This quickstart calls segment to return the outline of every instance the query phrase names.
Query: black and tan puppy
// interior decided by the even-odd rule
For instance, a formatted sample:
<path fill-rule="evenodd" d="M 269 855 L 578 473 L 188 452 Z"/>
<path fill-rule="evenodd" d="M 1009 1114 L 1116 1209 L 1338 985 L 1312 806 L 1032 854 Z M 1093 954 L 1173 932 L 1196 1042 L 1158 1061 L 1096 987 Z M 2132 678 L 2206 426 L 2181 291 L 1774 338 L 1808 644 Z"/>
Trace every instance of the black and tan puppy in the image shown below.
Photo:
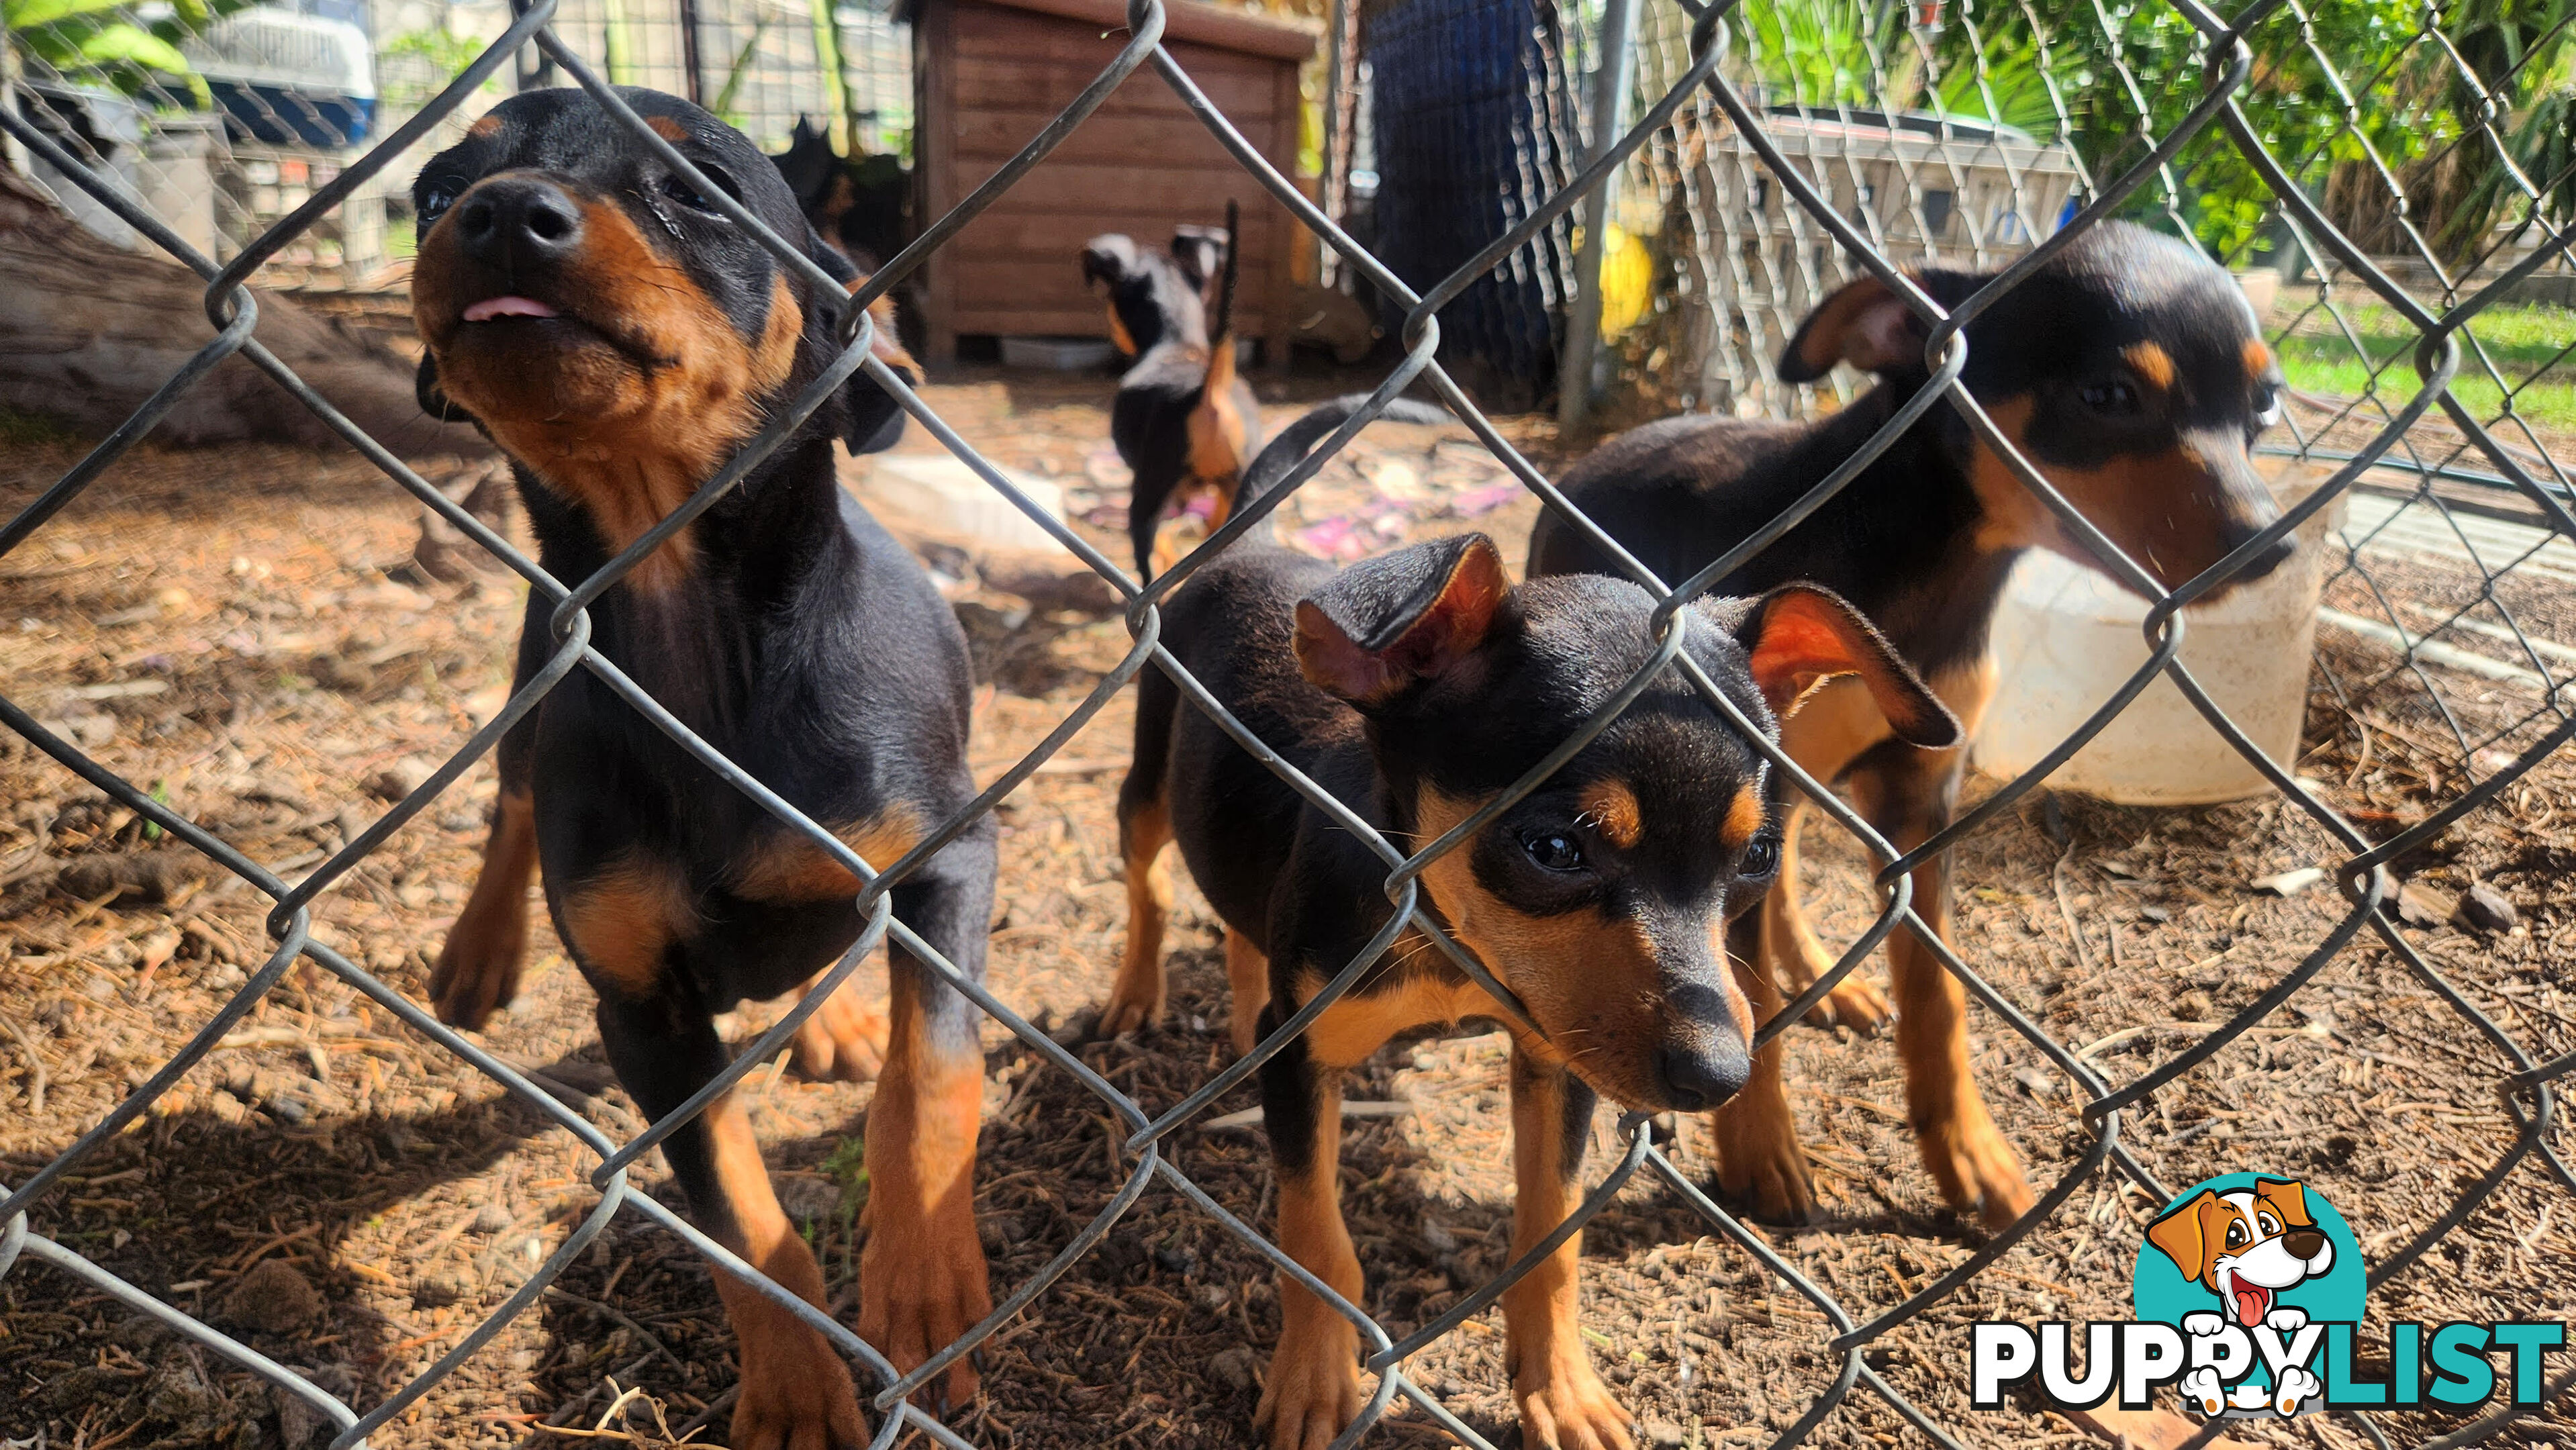
<path fill-rule="evenodd" d="M 423 233 L 413 281 L 425 406 L 468 414 L 510 454 L 545 566 L 560 580 L 583 580 L 682 501 L 832 358 L 845 295 L 817 295 L 577 90 L 545 90 L 508 99 L 424 168 L 414 187 Z M 893 401 L 862 376 L 714 506 L 591 605 L 592 644 L 704 739 L 883 869 L 970 797 L 968 660 L 958 626 L 918 566 L 835 482 L 833 442 L 882 447 L 901 432 Z M 856 940 L 858 879 L 702 766 L 586 670 L 574 670 L 499 746 L 502 792 L 481 878 L 440 955 L 431 992 L 444 1019 L 471 1027 L 515 993 L 526 936 L 526 882 L 538 864 L 557 933 L 598 996 L 598 1029 L 620 1079 L 649 1118 L 665 1117 L 727 1065 L 712 1017 L 742 1001 L 794 993 Z M 799 1041 L 809 1067 L 855 1077 L 882 1069 L 866 1130 L 871 1232 L 862 1257 L 860 1333 L 903 1367 L 918 1365 L 989 1311 L 986 1270 L 971 1211 L 982 1067 L 974 1006 L 898 948 L 889 1027 L 838 993 Z M 863 1445 L 851 1378 L 826 1339 L 742 1283 L 717 1275 L 742 1351 L 731 1444 L 751 1450 Z M 700 1226 L 770 1276 L 819 1305 L 824 1284 L 812 1254 L 777 1205 L 744 1109 L 728 1097 L 667 1139 L 663 1150 Z M 729 126 L 669 95 L 627 89 L 625 100 L 718 185 L 848 283 L 856 274 L 811 234 L 775 169 Z M 981 972 L 994 883 L 994 834 L 984 823 L 894 889 L 894 913 L 968 973 Z M 531 596 L 518 657 L 524 683 L 552 651 L 548 601 Z M 960 1361 L 945 1388 L 970 1394 L 974 1370 Z"/>
<path fill-rule="evenodd" d="M 1548 781 L 1426 868 L 1425 905 L 1527 1005 L 1544 1038 L 1513 1027 L 1514 1255 L 1551 1234 L 1573 1209 L 1596 1090 L 1638 1109 L 1711 1109 L 1745 1081 L 1752 1018 L 1724 960 L 1724 922 L 1766 887 L 1778 863 L 1778 782 L 1749 742 L 1670 670 Z M 1652 599 L 1633 584 L 1582 575 L 1511 586 L 1492 542 L 1475 534 L 1416 545 L 1345 570 L 1283 549 L 1254 533 L 1203 567 L 1165 605 L 1162 637 L 1182 663 L 1263 740 L 1398 843 L 1421 847 L 1468 819 L 1579 728 L 1648 658 Z M 1237 1047 L 1276 1027 L 1353 958 L 1389 918 L 1385 863 L 1234 743 L 1158 672 L 1141 676 L 1133 764 L 1118 802 L 1132 919 L 1107 1025 L 1150 1022 L 1164 1004 L 1162 853 L 1171 840 L 1224 921 Z M 1281 1203 L 1278 1240 L 1298 1262 L 1356 1303 L 1362 1274 L 1336 1200 L 1340 1075 L 1408 1028 L 1511 1016 L 1428 942 L 1410 934 L 1259 1072 Z M 1756 723 L 1791 713 L 1817 681 L 1850 674 L 1912 741 L 1950 746 L 1956 723 L 1868 625 L 1828 592 L 1792 584 L 1755 599 L 1694 604 L 1688 652 Z M 1596 1376 L 1576 1324 L 1578 1237 L 1505 1294 L 1514 1392 L 1535 1445 L 1627 1447 L 1627 1415 Z M 1321 1450 L 1360 1408 L 1354 1326 L 1283 1275 L 1283 1328 L 1258 1413 L 1274 1450 Z M 1347 399 L 1300 418 L 1256 462 L 1244 487 L 1254 497 L 1351 408 Z"/>
<path fill-rule="evenodd" d="M 2088 519 L 2169 588 L 2204 572 L 2279 516 L 2247 448 L 2276 417 L 2281 374 L 2234 279 L 2182 243 L 2115 222 L 2075 242 L 1970 324 L 1964 383 L 2010 439 Z M 2011 563 L 2033 546 L 2090 559 L 1952 408 L 1936 405 L 1836 497 L 1712 589 L 1730 596 L 1811 580 L 1853 601 L 1973 732 L 1994 687 L 1986 650 L 1989 622 Z M 1819 424 L 1788 424 L 1687 416 L 1640 428 L 1594 451 L 1562 481 L 1569 499 L 1667 581 L 1681 581 L 1769 522 L 1860 448 L 1927 381 L 1924 328 L 1884 285 L 1866 278 L 1832 295 L 1799 328 L 1778 368 L 1784 381 L 1815 381 L 1841 361 L 1878 375 L 1880 385 Z M 1889 939 L 1898 1039 L 1923 1159 L 1949 1202 L 1999 1228 L 2029 1209 L 2034 1197 L 1968 1073 L 1963 988 L 1910 931 Z M 1831 686 L 1784 728 L 1783 746 L 1819 780 L 1846 780 L 1862 813 L 1906 852 L 1952 820 L 1966 751 L 1924 752 L 1897 741 L 1870 694 L 1847 683 Z M 1776 1044 L 1745 1091 L 1716 1119 L 1724 1185 L 1765 1215 L 1799 1220 L 1812 1210 L 1812 1188 L 1781 1085 Z M 1748 994 L 1765 1017 L 1835 961 L 1803 918 L 1796 889 L 1798 804 L 1783 823 L 1783 885 L 1739 931 Z M 1532 575 L 1610 569 L 1575 528 L 1547 516 L 1532 536 Z M 1818 1011 L 1867 1032 L 1887 1021 L 1888 1000 L 1854 975 Z M 1951 902 L 1944 862 L 1934 858 L 1913 871 L 1913 906 L 1948 940 Z M 1944 307 L 1956 307 L 1988 279 L 1936 271 L 1917 280 Z M 2259 578 L 2293 552 L 2287 536 L 2256 556 L 2239 579 Z"/>
<path fill-rule="evenodd" d="M 1258 409 L 1250 387 L 1238 376 L 1231 316 L 1238 271 L 1238 207 L 1230 201 L 1221 239 L 1187 228 L 1177 235 L 1168 254 L 1142 249 L 1123 234 L 1095 237 L 1081 258 L 1086 282 L 1105 291 L 1113 340 L 1134 362 L 1123 377 L 1113 403 L 1112 440 L 1132 475 L 1128 523 L 1140 577 L 1152 578 L 1172 561 L 1157 554 L 1156 537 L 1161 518 L 1205 495 L 1211 503 L 1210 530 L 1225 523 L 1244 465 L 1261 445 Z"/>

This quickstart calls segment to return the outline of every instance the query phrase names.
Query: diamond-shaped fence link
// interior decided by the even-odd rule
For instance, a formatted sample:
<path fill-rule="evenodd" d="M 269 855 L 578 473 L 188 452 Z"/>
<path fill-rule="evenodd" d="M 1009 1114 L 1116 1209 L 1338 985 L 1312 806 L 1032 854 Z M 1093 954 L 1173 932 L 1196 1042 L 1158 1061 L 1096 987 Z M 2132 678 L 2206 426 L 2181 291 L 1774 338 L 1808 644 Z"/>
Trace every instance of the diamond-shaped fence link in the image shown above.
<path fill-rule="evenodd" d="M 1823 1382 L 1770 1443 L 1799 1444 L 1863 1388 L 1933 1444 L 1984 1438 L 1975 1425 L 1936 1419 L 1898 1389 L 1872 1345 L 1946 1305 L 2030 1235 L 2094 1231 L 2073 1197 L 2132 1183 L 2158 1204 L 2171 1192 L 2128 1135 L 2165 1089 L 2259 1045 L 2265 1022 L 2339 961 L 2383 951 L 2474 1036 L 2511 1141 L 2489 1160 L 2462 1160 L 2422 1219 L 2373 1248 L 2372 1286 L 2415 1272 L 2511 1179 L 2576 1193 L 2553 1096 L 2576 1054 L 2534 1035 L 2534 1019 L 2438 971 L 2394 911 L 2391 863 L 2467 821 L 2576 736 L 2576 655 L 2521 626 L 2537 594 L 2576 587 L 2569 478 L 2534 411 L 2554 357 L 2492 344 L 2479 325 L 2517 281 L 2568 266 L 2561 176 L 2523 169 L 2497 105 L 2389 160 L 2390 121 L 2349 104 L 2332 126 L 2281 134 L 2254 79 L 2352 93 L 2354 68 L 2411 67 L 2426 87 L 2497 91 L 2518 66 L 2425 8 L 2360 56 L 2338 55 L 2301 0 L 2259 0 L 2230 18 L 2183 0 L 2137 12 L 1961 4 L 1947 34 L 1905 23 L 1927 7 L 1849 7 L 1860 63 L 1819 71 L 1778 62 L 1814 43 L 1782 25 L 1795 7 L 1681 3 L 1646 12 L 1636 124 L 1485 250 L 1431 286 L 1413 287 L 1347 236 L 1235 129 L 1163 45 L 1163 0 L 1132 0 L 1118 57 L 1020 153 L 857 288 L 834 363 L 680 507 L 589 579 L 557 580 L 343 417 L 258 343 L 250 278 L 453 117 L 503 67 L 549 65 L 788 266 L 835 285 L 648 127 L 553 26 L 556 0 L 539 0 L 418 111 L 221 262 L 42 118 L 11 107 L 0 125 L 49 175 L 202 276 L 214 338 L 125 423 L 0 529 L 0 556 L 19 547 L 139 440 L 219 361 L 239 353 L 298 398 L 390 478 L 551 600 L 552 652 L 496 717 L 380 818 L 297 878 L 267 868 L 47 727 L 0 681 L 0 721 L 73 774 L 270 898 L 271 953 L 199 1032 L 65 1149 L 0 1197 L 0 1278 L 54 1274 L 112 1298 L 298 1398 L 337 1427 L 336 1448 L 366 1443 L 541 1297 L 614 1218 L 631 1213 L 671 1231 L 828 1337 L 865 1374 L 879 1450 L 908 1432 L 969 1444 L 910 1393 L 990 1341 L 1153 1192 L 1183 1199 L 1356 1325 L 1376 1388 L 1336 1447 L 1367 1437 L 1398 1401 L 1470 1445 L 1488 1442 L 1407 1365 L 1499 1297 L 1643 1175 L 1822 1317 Z M 1348 1302 L 1190 1176 L 1164 1145 L 1346 994 L 1403 933 L 1419 933 L 1509 1010 L 1519 998 L 1448 932 L 1424 895 L 1423 870 L 1548 778 L 1667 671 L 1675 671 L 1873 859 L 1885 902 L 1828 974 L 1758 1029 L 1767 1044 L 1896 932 L 1913 932 L 2014 1040 L 2066 1112 L 2064 1168 L 2027 1215 L 1893 1301 L 1829 1290 L 1685 1174 L 1638 1113 L 1619 1120 L 1624 1149 L 1555 1234 L 1409 1333 Z M 868 302 L 896 287 L 1144 69 L 1168 86 L 1253 178 L 1403 314 L 1402 357 L 1369 399 L 1284 480 L 1145 587 L 1034 501 L 872 351 Z M 896 862 L 867 862 L 693 732 L 591 643 L 588 607 L 651 551 L 707 509 L 859 371 L 1118 594 L 1132 646 L 1044 740 Z M 312 933 L 310 909 L 576 670 L 587 671 L 722 779 L 858 876 L 864 930 L 836 965 L 694 1100 L 641 1133 L 616 1139 Z M 150 1108 L 301 961 L 346 983 L 586 1146 L 598 1200 L 508 1298 L 426 1369 L 364 1408 L 128 1283 L 31 1225 L 71 1171 Z M 1163 601 L 1330 462 L 1390 400 L 1425 384 L 1517 479 L 1657 598 L 1648 660 L 1595 716 L 1512 787 L 1442 838 L 1409 850 L 1271 752 L 1160 643 Z M 1157 1114 L 1040 1030 L 892 917 L 892 888 L 1024 784 L 1136 675 L 1159 669 L 1202 711 L 1383 861 L 1390 913 L 1373 940 L 1260 1046 Z M 1954 409 L 2104 571 L 2147 600 L 2147 660 L 2060 745 L 1907 853 L 1762 736 L 1683 650 L 1696 617 L 1681 605 L 1795 526 L 1932 408 Z M 628 1182 L 633 1162 L 781 1049 L 802 1021 L 886 941 L 896 941 L 1122 1124 L 1118 1188 L 1105 1207 L 971 1330 L 909 1373 Z M 2168 680 L 2298 816 L 2335 844 L 2340 919 L 2235 1010 L 2124 1080 L 2064 1043 L 1917 914 L 1907 872 L 2013 810 L 2159 679 Z M 1932 384 L 1794 508 L 1691 579 L 1661 580 L 1571 506 L 1440 364 L 1440 310 L 1624 167 L 1630 204 L 1661 211 L 1657 281 L 1672 403 L 1774 414 L 1819 402 L 1768 373 L 1789 328 L 1841 279 L 1877 276 L 1929 327 Z M 2219 168 L 2251 191 L 2237 245 L 2268 236 L 2292 302 L 2269 321 L 2282 347 L 2341 341 L 2361 362 L 2352 396 L 2301 397 L 2284 445 L 2322 475 L 2275 524 L 2196 580 L 2167 591 L 2058 493 L 1960 383 L 1968 322 L 2104 217 L 2144 208 L 2187 228 Z M 2412 727 L 2456 746 L 2439 807 L 2376 837 L 2250 739 L 2181 660 L 2190 604 L 2319 514 L 2339 541 L 2327 601 L 2364 650 L 2329 656 L 2328 689 L 2353 718 L 2384 695 L 2421 707 Z M 2426 235 L 2406 201 L 2448 149 L 2487 156 L 2499 223 L 2467 245 Z M 1927 263 L 1995 273 L 1947 313 L 1906 272 Z M 2442 1448 L 2480 1443 L 2527 1410 L 2503 1408 L 2412 1442 Z M 2431 553 L 2471 582 L 2457 598 L 2429 595 L 2404 557 Z M 2006 75 L 1991 38 L 2026 34 L 2038 63 Z M 2390 1444 L 2379 1425 L 2339 1411 L 2326 1436 Z M 2565 1305 L 2548 1285 L 2505 1283 L 2526 1312 Z M 1923 96 L 1918 127 L 1857 102 Z M 2047 125 L 1991 123 L 2007 90 Z M 2497 526 L 2500 497 L 2537 525 Z M 2104 31 L 2077 61 L 2074 28 Z M 2075 148 L 2085 126 L 2120 144 Z"/>

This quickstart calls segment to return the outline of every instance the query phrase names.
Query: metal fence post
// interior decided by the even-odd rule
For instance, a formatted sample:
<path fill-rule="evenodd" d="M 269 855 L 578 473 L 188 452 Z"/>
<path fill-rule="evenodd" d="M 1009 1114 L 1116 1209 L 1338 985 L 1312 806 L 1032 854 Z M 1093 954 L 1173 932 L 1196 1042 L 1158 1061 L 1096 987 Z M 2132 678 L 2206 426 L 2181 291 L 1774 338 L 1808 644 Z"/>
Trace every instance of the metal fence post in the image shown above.
<path fill-rule="evenodd" d="M 1601 310 L 1601 270 L 1606 251 L 1606 236 L 1615 208 L 1620 172 L 1612 169 L 1584 202 L 1576 271 L 1576 291 L 1569 314 L 1558 376 L 1558 420 L 1568 430 L 1581 424 L 1593 396 Z M 1589 102 L 1587 165 L 1597 163 L 1626 129 L 1628 97 L 1632 78 L 1637 13 L 1635 0 L 1605 0 L 1598 57 Z"/>

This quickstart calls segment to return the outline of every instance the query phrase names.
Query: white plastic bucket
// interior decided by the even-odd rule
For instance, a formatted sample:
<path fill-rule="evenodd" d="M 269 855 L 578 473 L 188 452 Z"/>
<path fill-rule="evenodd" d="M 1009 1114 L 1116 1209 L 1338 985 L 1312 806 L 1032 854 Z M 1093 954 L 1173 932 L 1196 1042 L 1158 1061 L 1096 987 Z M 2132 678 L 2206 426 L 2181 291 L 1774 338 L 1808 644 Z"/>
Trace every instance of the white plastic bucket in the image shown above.
<path fill-rule="evenodd" d="M 2031 550 L 2008 576 L 1989 640 L 1999 685 L 1973 745 L 1972 762 L 1989 775 L 2010 778 L 2031 767 L 2081 726 L 2151 655 L 2141 630 L 2148 606 L 2098 572 L 2046 551 Z M 2342 507 L 2340 499 L 2301 527 L 2299 553 L 2269 576 L 2210 604 L 2186 607 L 2181 661 L 2231 720 L 2274 761 L 2289 767 L 2299 750 L 2322 575 L 2323 537 Z M 2270 789 L 2262 775 L 2201 716 L 2170 678 L 2158 676 L 2128 707 L 2049 778 L 2051 786 L 2127 804 L 2171 806 L 2218 803 L 2256 796 Z M 2286 508 L 2324 476 L 2300 470 L 2275 477 L 2274 488 Z"/>

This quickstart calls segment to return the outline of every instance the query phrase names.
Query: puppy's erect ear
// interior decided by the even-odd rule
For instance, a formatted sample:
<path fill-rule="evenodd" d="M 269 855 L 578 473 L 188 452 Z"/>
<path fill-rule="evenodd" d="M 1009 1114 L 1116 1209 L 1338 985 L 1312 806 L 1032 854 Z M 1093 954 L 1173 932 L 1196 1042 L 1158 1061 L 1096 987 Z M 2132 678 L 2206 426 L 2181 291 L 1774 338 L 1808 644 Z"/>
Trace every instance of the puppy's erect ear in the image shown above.
<path fill-rule="evenodd" d="M 1086 284 L 1098 283 L 1112 286 L 1135 268 L 1137 252 L 1133 240 L 1122 234 L 1103 234 L 1090 239 L 1082 253 L 1081 264 Z"/>
<path fill-rule="evenodd" d="M 1433 540 L 1356 564 L 1296 606 L 1295 649 L 1302 673 L 1315 686 L 1361 709 L 1386 704 L 1415 685 L 1447 674 L 1469 659 L 1485 641 L 1510 591 L 1501 558 L 1492 541 L 1481 533 Z"/>
<path fill-rule="evenodd" d="M 1196 228 L 1186 228 L 1176 232 L 1170 247 L 1171 254 L 1183 276 L 1194 290 L 1204 291 L 1222 266 L 1222 248 L 1218 238 Z"/>
<path fill-rule="evenodd" d="M 1963 735 L 1959 722 L 1877 630 L 1843 599 L 1813 584 L 1782 585 L 1754 601 L 1732 628 L 1749 655 L 1753 681 L 1775 713 L 1786 719 L 1814 686 L 1840 675 L 1858 675 L 1896 736 L 1918 746 L 1939 749 L 1957 745 Z"/>
<path fill-rule="evenodd" d="M 2150 1224 L 2146 1232 L 2148 1241 L 2172 1260 L 2187 1280 L 2199 1281 L 2206 1271 L 2209 1262 L 2204 1230 L 2204 1210 L 2218 1201 L 2215 1192 L 2205 1190 Z"/>
<path fill-rule="evenodd" d="M 905 417 L 898 403 L 863 372 L 854 374 L 841 390 L 842 418 L 838 432 L 853 454 L 883 451 L 901 439 Z M 869 305 L 875 324 L 870 351 L 913 385 L 921 382 L 921 370 L 902 345 L 891 297 L 880 297 Z M 852 290 L 867 280 L 850 258 L 809 225 L 805 248 L 818 267 Z M 836 344 L 840 307 L 828 305 L 818 308 L 811 324 L 824 327 L 826 340 Z"/>

